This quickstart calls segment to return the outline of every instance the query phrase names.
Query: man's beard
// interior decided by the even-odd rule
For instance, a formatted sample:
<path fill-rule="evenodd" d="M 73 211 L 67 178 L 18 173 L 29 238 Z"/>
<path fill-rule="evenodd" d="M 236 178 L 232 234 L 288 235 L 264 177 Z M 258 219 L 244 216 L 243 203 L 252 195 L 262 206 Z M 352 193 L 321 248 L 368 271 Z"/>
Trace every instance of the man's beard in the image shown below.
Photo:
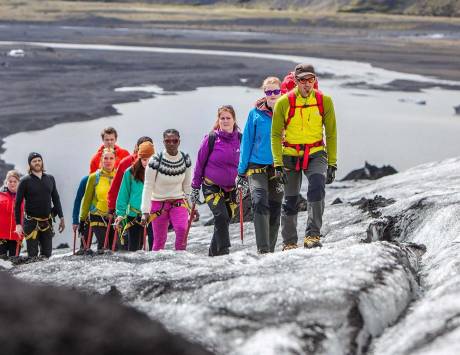
<path fill-rule="evenodd" d="M 35 165 L 31 166 L 31 171 L 36 172 L 34 173 L 38 173 L 42 172 L 43 168 L 43 165 L 41 164 L 37 165 Z"/>

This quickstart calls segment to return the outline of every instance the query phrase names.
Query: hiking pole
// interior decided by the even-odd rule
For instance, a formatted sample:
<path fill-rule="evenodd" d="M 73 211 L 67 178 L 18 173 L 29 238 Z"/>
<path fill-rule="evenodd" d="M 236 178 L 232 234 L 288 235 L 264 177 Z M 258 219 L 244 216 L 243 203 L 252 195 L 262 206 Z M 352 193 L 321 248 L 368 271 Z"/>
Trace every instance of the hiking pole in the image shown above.
<path fill-rule="evenodd" d="M 187 246 L 187 242 L 188 236 L 194 216 L 195 213 L 196 203 L 193 203 L 191 210 L 189 219 L 186 232 L 184 238 L 184 244 L 185 248 Z"/>
<path fill-rule="evenodd" d="M 74 230 L 73 237 L 73 255 L 75 255 L 76 249 L 76 240 L 77 230 Z"/>
<path fill-rule="evenodd" d="M 86 247 L 86 251 L 87 250 L 91 249 L 92 239 L 92 231 L 91 222 L 89 222 L 88 233 L 86 244 L 85 249 Z"/>
<path fill-rule="evenodd" d="M 103 248 L 106 249 L 108 244 L 108 238 L 113 217 L 111 216 L 110 218 L 109 216 L 109 220 L 107 225 Z"/>
<path fill-rule="evenodd" d="M 114 228 L 115 230 L 113 238 L 112 247 L 112 252 L 116 251 L 115 250 L 116 244 L 118 237 L 118 228 L 116 227 Z"/>
<path fill-rule="evenodd" d="M 15 256 L 18 257 L 22 246 L 23 239 L 22 238 L 19 240 L 17 240 L 16 251 Z"/>
<path fill-rule="evenodd" d="M 243 244 L 244 237 L 243 224 L 243 216 L 244 212 L 243 205 L 243 197 L 242 188 L 240 188 L 238 189 L 239 197 L 239 208 L 240 226 L 240 235 L 241 243 Z"/>
<path fill-rule="evenodd" d="M 143 237 L 143 249 L 144 251 L 148 251 L 147 240 L 146 241 L 147 231 L 147 225 L 144 226 Z"/>

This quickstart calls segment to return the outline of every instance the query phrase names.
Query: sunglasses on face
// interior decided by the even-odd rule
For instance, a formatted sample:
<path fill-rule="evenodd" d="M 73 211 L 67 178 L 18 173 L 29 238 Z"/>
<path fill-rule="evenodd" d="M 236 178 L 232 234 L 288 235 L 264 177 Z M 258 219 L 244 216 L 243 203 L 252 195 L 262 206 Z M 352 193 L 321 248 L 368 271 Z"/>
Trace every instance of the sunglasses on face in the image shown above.
<path fill-rule="evenodd" d="M 179 141 L 179 139 L 175 138 L 177 139 L 164 139 L 164 143 L 169 144 L 177 144 Z"/>
<path fill-rule="evenodd" d="M 310 77 L 308 78 L 297 78 L 297 80 L 298 82 L 303 84 L 307 83 L 311 84 L 314 83 L 314 82 L 316 78 L 314 77 Z"/>
<path fill-rule="evenodd" d="M 266 90 L 264 91 L 266 96 L 278 95 L 282 92 L 281 91 L 280 89 L 277 89 L 273 90 Z"/>

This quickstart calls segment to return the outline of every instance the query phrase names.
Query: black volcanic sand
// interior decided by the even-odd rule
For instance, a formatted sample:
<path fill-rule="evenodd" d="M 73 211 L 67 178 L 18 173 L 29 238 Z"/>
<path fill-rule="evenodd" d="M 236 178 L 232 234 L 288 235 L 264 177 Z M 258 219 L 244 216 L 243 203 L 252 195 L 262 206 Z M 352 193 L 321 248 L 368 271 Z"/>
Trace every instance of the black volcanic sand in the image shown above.
<path fill-rule="evenodd" d="M 60 50 L 48 48 L 19 46 L 27 53 L 23 58 L 7 57 L 6 53 L 17 46 L 0 46 L 0 139 L 13 133 L 46 128 L 58 123 L 87 120 L 115 114 L 112 104 L 133 101 L 152 95 L 140 92 L 115 92 L 113 88 L 151 84 L 158 85 L 168 91 L 186 91 L 205 86 L 241 85 L 241 78 L 248 79 L 246 86 L 258 87 L 265 76 L 272 74 L 282 77 L 293 68 L 292 62 L 251 58 L 174 54 L 79 50 Z M 222 31 L 196 31 L 169 29 L 142 28 L 142 24 L 107 20 L 102 25 L 98 18 L 90 18 L 83 21 L 45 24 L 21 23 L 1 23 L 0 41 L 30 41 L 153 46 L 229 50 L 304 55 L 364 61 L 389 69 L 415 73 L 425 73 L 445 79 L 460 79 L 459 63 L 453 53 L 460 50 L 455 48 L 440 50 L 436 47 L 395 44 L 393 36 L 386 34 L 375 38 L 325 34 L 312 35 L 298 34 L 272 34 L 251 32 L 244 34 L 232 34 Z M 396 81 L 381 89 L 390 90 L 419 91 L 427 85 L 408 81 Z M 0 161 L 0 177 L 9 168 Z M 345 66 L 343 72 L 336 75 L 348 75 Z M 366 83 L 355 83 L 360 87 Z"/>

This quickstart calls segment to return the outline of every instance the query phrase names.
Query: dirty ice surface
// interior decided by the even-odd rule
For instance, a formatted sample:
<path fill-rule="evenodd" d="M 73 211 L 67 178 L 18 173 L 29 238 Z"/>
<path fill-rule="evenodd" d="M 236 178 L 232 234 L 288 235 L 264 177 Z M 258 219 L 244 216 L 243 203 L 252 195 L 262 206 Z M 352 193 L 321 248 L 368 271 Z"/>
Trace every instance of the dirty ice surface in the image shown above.
<path fill-rule="evenodd" d="M 9 271 L 20 279 L 74 287 L 89 292 L 105 293 L 114 285 L 121 292 L 124 301 L 163 323 L 171 330 L 199 342 L 219 354 L 459 354 L 460 296 L 460 263 L 458 259 L 460 244 L 460 157 L 439 162 L 426 164 L 377 181 L 336 183 L 328 192 L 323 232 L 325 236 L 322 249 L 281 251 L 280 239 L 275 254 L 257 255 L 252 224 L 245 223 L 245 243 L 239 243 L 239 225 L 231 225 L 232 246 L 231 255 L 213 258 L 206 256 L 212 227 L 197 226 L 192 228 L 187 252 L 172 252 L 174 236 L 170 233 L 166 251 L 154 253 L 150 252 L 122 253 L 97 257 L 71 256 L 64 252 L 46 261 L 15 267 Z M 391 201 L 384 207 L 375 206 L 373 213 L 350 204 L 364 197 L 372 200 L 377 194 Z M 303 213 L 299 215 L 299 235 L 303 236 L 306 217 Z M 330 205 L 338 196 L 344 203 Z"/>

